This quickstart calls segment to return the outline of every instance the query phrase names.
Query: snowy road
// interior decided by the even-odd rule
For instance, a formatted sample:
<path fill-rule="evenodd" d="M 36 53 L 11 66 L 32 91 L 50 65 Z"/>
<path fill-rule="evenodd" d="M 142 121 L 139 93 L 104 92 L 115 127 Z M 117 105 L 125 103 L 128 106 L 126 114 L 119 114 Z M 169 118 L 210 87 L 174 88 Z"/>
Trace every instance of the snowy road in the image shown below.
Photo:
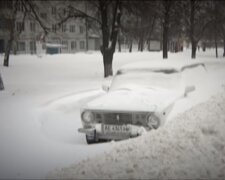
<path fill-rule="evenodd" d="M 61 168 L 82 160 L 108 151 L 113 148 L 115 143 L 106 143 L 88 146 L 85 141 L 84 135 L 77 132 L 77 130 L 81 125 L 79 114 L 79 108 L 82 103 L 102 93 L 100 89 L 103 78 L 102 77 L 103 71 L 101 54 L 97 53 L 89 54 L 79 53 L 74 55 L 65 55 L 45 56 L 41 58 L 37 58 L 36 56 L 26 55 L 11 56 L 10 67 L 6 68 L 1 65 L 0 69 L 5 85 L 6 90 L 0 93 L 0 178 L 42 178 L 46 176 L 46 173 L 55 168 Z M 225 81 L 225 64 L 221 59 L 215 60 L 212 52 L 200 57 L 207 62 L 209 69 L 209 75 L 203 86 L 199 90 L 192 94 L 187 98 L 179 101 L 171 115 L 170 119 L 180 113 L 198 103 L 206 100 L 213 94 L 219 93 L 221 84 Z M 134 61 L 152 59 L 161 57 L 161 53 L 147 53 L 119 53 L 115 54 L 114 67 L 114 71 L 124 64 Z M 189 56 L 189 51 L 185 54 L 169 54 L 169 58 L 181 58 Z M 0 56 L 0 64 L 2 64 L 3 56 Z"/>

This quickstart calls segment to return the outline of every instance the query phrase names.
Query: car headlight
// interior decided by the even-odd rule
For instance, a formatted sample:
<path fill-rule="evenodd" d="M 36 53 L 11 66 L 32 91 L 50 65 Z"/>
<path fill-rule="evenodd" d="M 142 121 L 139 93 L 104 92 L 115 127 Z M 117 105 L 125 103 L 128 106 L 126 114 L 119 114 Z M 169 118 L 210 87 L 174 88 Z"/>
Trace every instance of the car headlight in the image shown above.
<path fill-rule="evenodd" d="M 94 119 L 94 114 L 90 111 L 84 111 L 81 116 L 82 120 L 86 123 L 91 123 Z"/>
<path fill-rule="evenodd" d="M 149 128 L 153 129 L 157 129 L 160 125 L 160 120 L 157 116 L 153 114 L 149 114 L 147 117 L 147 123 L 149 127 Z"/>

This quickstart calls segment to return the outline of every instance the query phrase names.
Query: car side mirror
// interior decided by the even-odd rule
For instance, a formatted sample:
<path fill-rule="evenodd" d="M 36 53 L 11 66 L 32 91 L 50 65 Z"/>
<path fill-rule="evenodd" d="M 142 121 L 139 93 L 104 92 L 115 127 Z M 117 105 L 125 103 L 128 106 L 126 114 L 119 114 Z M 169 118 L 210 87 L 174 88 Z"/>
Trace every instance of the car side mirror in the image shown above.
<path fill-rule="evenodd" d="M 113 76 L 108 76 L 110 77 L 104 78 L 102 85 L 102 89 L 106 92 L 108 92 L 110 88 L 112 82 Z"/>
<path fill-rule="evenodd" d="M 189 93 L 195 90 L 195 86 L 186 86 L 185 89 L 184 96 L 186 97 L 188 94 Z"/>

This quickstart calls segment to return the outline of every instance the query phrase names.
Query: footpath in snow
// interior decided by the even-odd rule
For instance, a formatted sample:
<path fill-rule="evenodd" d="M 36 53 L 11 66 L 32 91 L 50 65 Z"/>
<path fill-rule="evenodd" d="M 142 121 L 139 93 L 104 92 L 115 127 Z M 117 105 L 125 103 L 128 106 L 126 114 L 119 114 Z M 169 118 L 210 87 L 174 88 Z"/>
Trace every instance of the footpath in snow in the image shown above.
<path fill-rule="evenodd" d="M 198 178 L 205 179 L 224 179 L 225 177 L 225 119 L 225 88 L 223 85 L 223 92 L 213 97 L 206 102 L 200 104 L 179 115 L 174 119 L 158 130 L 147 133 L 143 136 L 125 141 L 121 141 L 116 143 L 112 142 L 114 144 L 114 148 L 109 152 L 91 159 L 84 160 L 77 164 L 72 165 L 68 167 L 49 172 L 47 176 L 49 178 L 76 179 L 88 178 L 91 179 L 106 179 L 110 178 L 117 179 L 146 179 L 144 178 L 159 179 L 194 179 Z"/>

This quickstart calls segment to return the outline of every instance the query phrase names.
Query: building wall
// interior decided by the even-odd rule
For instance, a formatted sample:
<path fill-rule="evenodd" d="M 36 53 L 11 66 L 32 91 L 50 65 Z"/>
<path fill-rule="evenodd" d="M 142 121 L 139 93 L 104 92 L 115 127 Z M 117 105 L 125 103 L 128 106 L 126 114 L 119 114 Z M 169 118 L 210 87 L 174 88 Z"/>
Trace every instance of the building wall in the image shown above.
<path fill-rule="evenodd" d="M 61 44 L 60 53 L 75 53 L 79 51 L 86 51 L 86 38 L 85 19 L 71 19 L 55 30 L 54 25 L 59 22 L 57 13 L 61 12 L 64 6 L 66 5 L 67 1 L 39 1 L 38 4 L 40 10 L 39 14 L 43 21 L 51 30 L 44 40 L 46 41 L 41 43 Z M 17 14 L 15 26 L 15 41 L 12 48 L 14 52 L 19 54 L 23 53 L 27 53 L 31 54 L 36 53 L 36 49 L 37 43 L 39 43 L 41 39 L 40 38 L 44 33 L 42 29 L 38 23 L 33 19 L 29 15 L 25 20 L 24 25 L 20 25 L 22 22 L 23 16 L 24 14 L 21 8 Z M 6 46 L 6 43 L 9 37 L 9 31 L 1 27 L 0 23 L 0 40 L 4 40 L 4 46 Z M 84 7 L 84 1 L 79 2 L 75 1 L 75 5 L 80 8 Z M 18 32 L 20 26 L 22 26 L 22 30 L 20 34 Z M 10 12 L 9 8 L 6 12 Z"/>

